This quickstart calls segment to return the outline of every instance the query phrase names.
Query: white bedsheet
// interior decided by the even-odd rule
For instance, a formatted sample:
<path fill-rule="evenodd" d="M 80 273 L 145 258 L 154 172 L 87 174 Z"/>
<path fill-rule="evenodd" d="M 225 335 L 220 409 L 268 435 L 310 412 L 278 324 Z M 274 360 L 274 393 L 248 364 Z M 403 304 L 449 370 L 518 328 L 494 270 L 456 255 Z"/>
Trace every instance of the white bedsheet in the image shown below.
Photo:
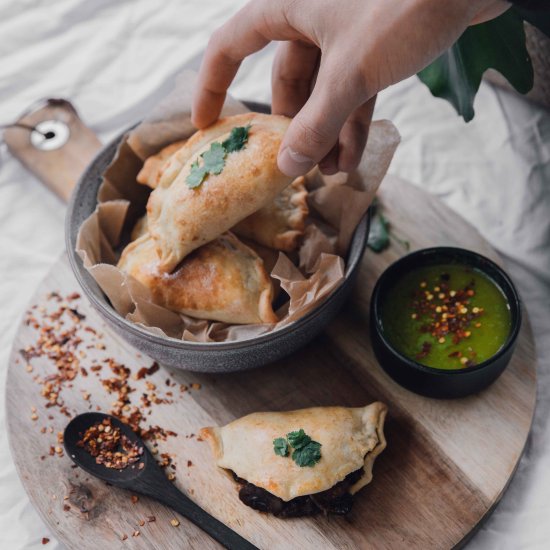
<path fill-rule="evenodd" d="M 511 485 L 492 517 L 468 545 L 472 549 L 550 548 L 550 394 L 550 114 L 536 106 L 484 84 L 476 101 L 476 120 L 465 126 L 444 101 L 431 99 L 428 91 L 413 78 L 381 93 L 374 116 L 392 118 L 404 138 L 390 171 L 426 188 L 468 219 L 507 258 L 507 266 L 519 287 L 535 330 L 539 359 L 539 397 L 535 421 L 524 458 Z M 0 123 L 8 122 L 39 97 L 64 96 L 75 104 L 84 120 L 104 141 L 144 115 L 170 88 L 176 74 L 185 66 L 197 67 L 210 33 L 242 4 L 242 0 L 177 0 L 158 2 L 139 0 L 113 2 L 109 0 L 0 0 Z M 46 548 L 61 548 L 33 509 L 16 474 L 8 448 L 4 419 L 5 370 L 14 330 L 31 292 L 63 250 L 64 205 L 4 151 L 0 151 L 0 424 L 0 549 L 5 550 L 40 548 L 42 536 L 52 539 Z M 270 101 L 270 67 L 273 51 L 272 46 L 245 62 L 231 91 L 236 97 Z"/>

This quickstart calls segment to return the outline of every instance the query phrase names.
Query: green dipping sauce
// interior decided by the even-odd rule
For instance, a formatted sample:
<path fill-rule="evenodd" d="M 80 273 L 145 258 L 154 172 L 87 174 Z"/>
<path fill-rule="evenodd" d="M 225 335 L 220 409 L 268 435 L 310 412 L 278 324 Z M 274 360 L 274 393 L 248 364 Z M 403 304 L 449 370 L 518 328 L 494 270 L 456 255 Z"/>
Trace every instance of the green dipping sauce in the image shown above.
<path fill-rule="evenodd" d="M 449 370 L 455 370 L 474 366 L 492 357 L 505 343 L 511 331 L 511 316 L 509 304 L 501 289 L 485 274 L 471 267 L 459 264 L 441 264 L 415 269 L 404 275 L 387 294 L 381 306 L 381 318 L 384 335 L 394 348 L 407 357 L 426 366 Z"/>

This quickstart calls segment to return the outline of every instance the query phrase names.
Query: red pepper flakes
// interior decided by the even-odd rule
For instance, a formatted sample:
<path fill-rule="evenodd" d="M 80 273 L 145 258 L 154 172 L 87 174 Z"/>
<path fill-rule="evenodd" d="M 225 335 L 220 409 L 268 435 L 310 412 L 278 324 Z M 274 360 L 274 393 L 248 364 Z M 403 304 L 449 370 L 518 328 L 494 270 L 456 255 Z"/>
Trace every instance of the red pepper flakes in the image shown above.
<path fill-rule="evenodd" d="M 447 343 L 449 337 L 453 345 L 457 345 L 463 340 L 471 337 L 473 328 L 480 328 L 482 324 L 476 320 L 484 313 L 483 308 L 477 307 L 469 308 L 471 300 L 476 295 L 473 281 L 463 289 L 451 289 L 449 283 L 450 278 L 448 274 L 442 274 L 440 283 L 429 289 L 426 281 L 421 282 L 418 290 L 414 292 L 411 305 L 412 309 L 411 319 L 421 319 L 424 323 L 419 327 L 420 333 L 429 334 L 436 340 L 437 344 L 443 345 Z M 421 349 L 416 355 L 416 359 L 420 360 L 428 355 L 432 349 L 432 343 L 424 341 Z M 462 357 L 461 352 L 452 352 L 449 357 L 458 357 L 462 365 L 471 366 L 475 364 L 472 359 Z"/>
<path fill-rule="evenodd" d="M 416 355 L 416 359 L 419 360 L 427 356 L 430 352 L 432 348 L 432 344 L 428 342 L 423 342 L 422 346 L 422 350 Z"/>
<path fill-rule="evenodd" d="M 143 448 L 136 443 L 129 440 L 125 435 L 120 433 L 120 429 L 112 426 L 111 420 L 108 418 L 89 427 L 82 436 L 82 439 L 77 442 L 77 446 L 83 448 L 90 453 L 90 455 L 96 459 L 96 464 L 102 464 L 108 468 L 112 468 L 121 470 L 140 460 L 143 453 Z"/>
<path fill-rule="evenodd" d="M 18 351 L 24 361 L 17 360 L 29 373 L 35 371 L 31 362 L 36 358 L 42 358 L 51 369 L 46 376 L 34 375 L 33 380 L 41 385 L 41 393 L 46 401 L 46 408 L 58 408 L 61 413 L 69 418 L 74 414 L 64 404 L 62 394 L 64 389 L 71 389 L 73 382 L 78 375 L 86 377 L 91 370 L 98 378 L 105 365 L 114 375 L 101 381 L 107 392 L 117 394 L 117 399 L 109 412 L 128 425 L 146 440 L 162 440 L 178 434 L 158 426 L 144 425 L 153 405 L 173 402 L 158 393 L 154 384 L 148 383 L 148 392 L 142 401 L 143 407 L 138 408 L 130 403 L 130 396 L 135 390 L 129 384 L 131 369 L 111 358 L 104 359 L 102 365 L 97 358 L 92 358 L 86 366 L 81 365 L 87 355 L 83 348 L 103 350 L 107 348 L 101 340 L 104 335 L 84 323 L 86 317 L 78 309 L 79 294 L 75 292 L 63 297 L 57 292 L 51 292 L 45 298 L 54 306 L 41 306 L 33 305 L 26 315 L 25 323 L 37 331 L 36 342 Z M 150 366 L 142 368 L 134 378 L 140 379 L 155 374 L 160 368 L 156 362 Z M 49 456 L 64 456 L 52 445 L 49 450 Z M 85 401 L 90 402 L 93 395 L 83 390 L 81 395 Z M 40 432 L 54 434 L 53 426 L 47 430 L 44 426 Z M 32 410 L 33 420 L 38 420 L 37 410 Z M 95 404 L 94 409 L 101 410 L 100 406 Z M 54 417 L 50 414 L 47 418 L 53 421 Z M 83 333 L 88 333 L 83 341 Z M 137 468 L 143 467 L 141 462 Z M 144 412 L 144 407 L 150 410 Z"/>

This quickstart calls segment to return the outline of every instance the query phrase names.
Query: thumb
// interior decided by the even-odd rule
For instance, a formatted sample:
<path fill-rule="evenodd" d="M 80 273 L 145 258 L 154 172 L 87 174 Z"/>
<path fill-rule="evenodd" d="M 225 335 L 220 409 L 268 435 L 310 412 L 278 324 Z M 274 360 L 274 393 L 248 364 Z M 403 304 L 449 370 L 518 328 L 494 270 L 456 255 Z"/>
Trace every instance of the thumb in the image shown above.
<path fill-rule="evenodd" d="M 350 86 L 346 89 L 345 85 L 326 82 L 320 71 L 315 86 L 308 100 L 292 121 L 284 136 L 278 155 L 278 168 L 289 177 L 296 177 L 306 173 L 323 159 L 336 143 L 341 129 L 349 115 L 360 104 L 359 100 L 350 93 Z"/>

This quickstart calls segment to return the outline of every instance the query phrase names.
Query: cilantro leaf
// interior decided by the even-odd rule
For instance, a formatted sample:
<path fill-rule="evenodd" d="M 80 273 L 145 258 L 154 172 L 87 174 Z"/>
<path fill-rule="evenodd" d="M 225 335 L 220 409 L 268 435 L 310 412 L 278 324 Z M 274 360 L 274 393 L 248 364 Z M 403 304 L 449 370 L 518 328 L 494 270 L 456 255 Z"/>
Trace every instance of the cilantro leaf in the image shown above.
<path fill-rule="evenodd" d="M 288 442 L 284 437 L 277 438 L 273 440 L 274 451 L 277 456 L 288 457 L 290 452 L 290 447 L 293 447 L 292 458 L 297 465 L 301 467 L 312 467 L 321 459 L 321 444 L 313 440 L 307 435 L 303 429 L 296 430 L 287 434 Z"/>
<path fill-rule="evenodd" d="M 246 143 L 247 143 L 250 126 L 249 124 L 245 127 L 235 127 L 232 129 L 228 138 L 221 143 L 226 152 L 229 153 L 243 149 Z"/>
<path fill-rule="evenodd" d="M 299 449 L 311 442 L 311 438 L 305 433 L 303 429 L 299 429 L 301 430 L 291 432 L 287 434 L 288 441 L 293 448 Z"/>
<path fill-rule="evenodd" d="M 299 448 L 296 448 L 292 454 L 292 458 L 297 465 L 301 467 L 312 467 L 320 460 L 321 456 L 321 450 L 320 452 L 321 444 L 310 440 L 307 444 Z"/>
<path fill-rule="evenodd" d="M 288 456 L 289 452 L 289 446 L 287 441 L 283 438 L 277 438 L 273 440 L 274 452 L 276 453 L 274 454 L 284 457 Z"/>
<path fill-rule="evenodd" d="M 203 165 L 199 167 L 199 159 L 192 163 L 190 172 L 186 179 L 187 186 L 192 189 L 200 186 L 208 174 L 212 174 L 216 175 L 221 173 L 225 165 L 225 158 L 228 153 L 243 149 L 247 142 L 250 125 L 243 127 L 234 127 L 231 131 L 229 137 L 221 143 L 217 142 L 211 143 L 210 149 L 201 154 L 203 161 Z"/>
<path fill-rule="evenodd" d="M 374 215 L 371 219 L 370 229 L 367 244 L 374 252 L 379 253 L 386 249 L 390 243 L 390 238 L 389 223 L 385 217 L 379 212 L 377 207 Z"/>
<path fill-rule="evenodd" d="M 192 189 L 198 187 L 203 181 L 207 173 L 204 166 L 199 166 L 197 159 L 191 166 L 191 170 L 186 179 L 187 186 Z"/>
<path fill-rule="evenodd" d="M 201 155 L 204 161 L 204 170 L 211 174 L 220 174 L 224 168 L 226 152 L 223 146 L 219 142 L 215 142 L 211 144 L 210 149 L 206 151 Z"/>

